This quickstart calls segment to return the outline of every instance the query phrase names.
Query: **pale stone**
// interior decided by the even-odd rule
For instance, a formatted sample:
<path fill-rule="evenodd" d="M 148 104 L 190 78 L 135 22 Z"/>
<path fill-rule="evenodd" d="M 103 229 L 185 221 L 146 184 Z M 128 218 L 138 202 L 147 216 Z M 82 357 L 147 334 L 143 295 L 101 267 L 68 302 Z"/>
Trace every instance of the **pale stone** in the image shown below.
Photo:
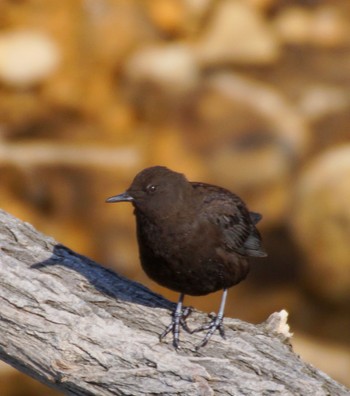
<path fill-rule="evenodd" d="M 54 41 L 44 32 L 29 30 L 19 30 L 2 33 L 0 36 L 0 78 L 4 83 L 20 87 L 24 87 L 41 82 L 54 73 L 60 62 L 61 55 L 58 47 Z"/>
<path fill-rule="evenodd" d="M 184 44 L 172 44 L 165 46 L 142 48 L 130 58 L 126 65 L 126 72 L 129 77 L 136 81 L 142 81 L 151 82 L 162 87 L 171 89 L 174 92 L 185 91 L 193 87 L 198 82 L 198 70 L 197 65 L 190 47 Z"/>
<path fill-rule="evenodd" d="M 294 237 L 304 254 L 307 262 L 303 268 L 303 272 L 305 286 L 319 297 L 332 302 L 350 301 L 350 251 L 349 247 L 350 233 L 350 144 L 333 149 L 321 155 L 303 171 L 296 187 L 293 208 L 290 218 Z"/>
<path fill-rule="evenodd" d="M 313 121 L 342 111 L 346 111 L 350 106 L 350 98 L 346 89 L 339 88 L 334 86 L 317 84 L 319 85 L 314 85 L 306 89 L 299 101 L 299 106 L 301 111 L 308 119 Z"/>
<path fill-rule="evenodd" d="M 335 47 L 343 44 L 347 42 L 349 33 L 347 22 L 341 14 L 334 7 L 324 6 L 314 10 L 310 11 L 302 7 L 297 6 L 293 6 L 285 9 L 277 16 L 274 25 L 276 30 L 282 41 L 292 44 L 307 45 L 312 45 L 320 47 Z"/>
<path fill-rule="evenodd" d="M 335 47 L 343 45 L 347 43 L 350 31 L 348 25 L 348 21 L 335 7 L 323 6 L 318 9 L 314 16 L 313 22 L 311 26 L 311 35 L 313 43 L 320 47 Z"/>
<path fill-rule="evenodd" d="M 274 26 L 280 37 L 282 41 L 293 44 L 304 44 L 308 41 L 310 33 L 310 27 L 312 15 L 305 9 L 297 6 L 293 6 L 285 9 L 275 18 Z"/>
<path fill-rule="evenodd" d="M 205 64 L 228 63 L 246 63 L 261 64 L 275 62 L 279 56 L 280 52 L 280 48 L 278 40 L 260 13 L 247 3 L 235 0 L 226 0 L 219 3 L 210 23 L 207 30 L 199 40 L 195 46 L 196 53 L 200 62 Z"/>

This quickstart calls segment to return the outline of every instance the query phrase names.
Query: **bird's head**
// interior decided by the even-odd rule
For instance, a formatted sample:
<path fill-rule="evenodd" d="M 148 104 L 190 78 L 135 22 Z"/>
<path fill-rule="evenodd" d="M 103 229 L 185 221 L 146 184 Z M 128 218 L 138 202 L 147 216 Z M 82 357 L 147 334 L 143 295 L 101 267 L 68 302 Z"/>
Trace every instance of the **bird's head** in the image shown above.
<path fill-rule="evenodd" d="M 109 203 L 129 201 L 132 202 L 136 209 L 142 212 L 146 215 L 151 215 L 156 212 L 158 217 L 166 217 L 178 211 L 178 210 L 186 199 L 187 194 L 192 190 L 192 186 L 182 174 L 172 171 L 165 167 L 161 166 L 154 166 L 143 170 L 137 174 L 129 188 L 123 193 L 109 198 L 105 201 Z"/>

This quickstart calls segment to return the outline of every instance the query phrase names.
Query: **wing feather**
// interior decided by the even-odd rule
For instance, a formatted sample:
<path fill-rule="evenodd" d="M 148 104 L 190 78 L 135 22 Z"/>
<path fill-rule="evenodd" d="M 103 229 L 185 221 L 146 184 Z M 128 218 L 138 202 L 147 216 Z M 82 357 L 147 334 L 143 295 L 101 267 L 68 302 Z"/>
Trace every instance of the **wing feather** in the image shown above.
<path fill-rule="evenodd" d="M 243 256 L 264 257 L 267 255 L 262 247 L 260 234 L 254 225 L 263 217 L 255 212 L 249 212 L 244 203 L 238 196 L 222 188 L 202 183 L 192 183 L 193 187 L 200 189 L 202 186 L 206 188 L 206 193 L 201 210 L 201 214 L 204 221 L 208 221 L 216 225 L 223 236 L 225 247 L 228 251 L 233 251 Z M 208 188 L 212 193 L 208 195 Z"/>

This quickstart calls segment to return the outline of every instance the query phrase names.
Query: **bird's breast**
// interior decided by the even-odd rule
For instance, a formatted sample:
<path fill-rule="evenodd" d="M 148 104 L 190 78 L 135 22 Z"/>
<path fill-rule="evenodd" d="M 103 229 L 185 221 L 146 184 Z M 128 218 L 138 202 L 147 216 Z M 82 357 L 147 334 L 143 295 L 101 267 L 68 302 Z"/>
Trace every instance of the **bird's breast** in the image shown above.
<path fill-rule="evenodd" d="M 220 240 L 215 230 L 209 227 L 201 227 L 200 222 L 182 223 L 173 228 L 168 224 L 156 223 L 143 218 L 141 222 L 137 221 L 137 232 L 141 264 L 147 275 L 156 282 L 170 289 L 183 293 L 193 295 L 204 295 L 233 285 L 243 280 L 248 272 L 247 259 L 235 255 L 225 254 L 220 248 Z"/>

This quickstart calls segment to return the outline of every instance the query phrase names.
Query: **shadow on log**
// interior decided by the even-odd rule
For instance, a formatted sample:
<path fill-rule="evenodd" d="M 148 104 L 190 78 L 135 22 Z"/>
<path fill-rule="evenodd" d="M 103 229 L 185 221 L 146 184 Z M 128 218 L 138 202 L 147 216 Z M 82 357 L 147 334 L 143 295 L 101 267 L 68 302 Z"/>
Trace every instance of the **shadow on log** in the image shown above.
<path fill-rule="evenodd" d="M 100 396 L 153 394 L 164 395 L 287 395 L 350 395 L 349 390 L 299 358 L 291 348 L 285 312 L 275 313 L 265 322 L 259 325 L 254 325 L 230 318 L 225 318 L 226 340 L 215 334 L 208 345 L 197 352 L 193 349 L 203 335 L 181 334 L 182 348 L 180 352 L 174 351 L 171 341 L 160 343 L 158 336 L 169 322 L 170 310 L 174 304 L 151 292 L 146 287 L 126 279 L 59 244 L 52 239 L 37 232 L 31 225 L 22 222 L 3 211 L 0 211 L 0 358 L 22 372 L 68 395 L 96 395 Z M 207 321 L 207 315 L 195 311 L 189 320 L 190 326 Z"/>

